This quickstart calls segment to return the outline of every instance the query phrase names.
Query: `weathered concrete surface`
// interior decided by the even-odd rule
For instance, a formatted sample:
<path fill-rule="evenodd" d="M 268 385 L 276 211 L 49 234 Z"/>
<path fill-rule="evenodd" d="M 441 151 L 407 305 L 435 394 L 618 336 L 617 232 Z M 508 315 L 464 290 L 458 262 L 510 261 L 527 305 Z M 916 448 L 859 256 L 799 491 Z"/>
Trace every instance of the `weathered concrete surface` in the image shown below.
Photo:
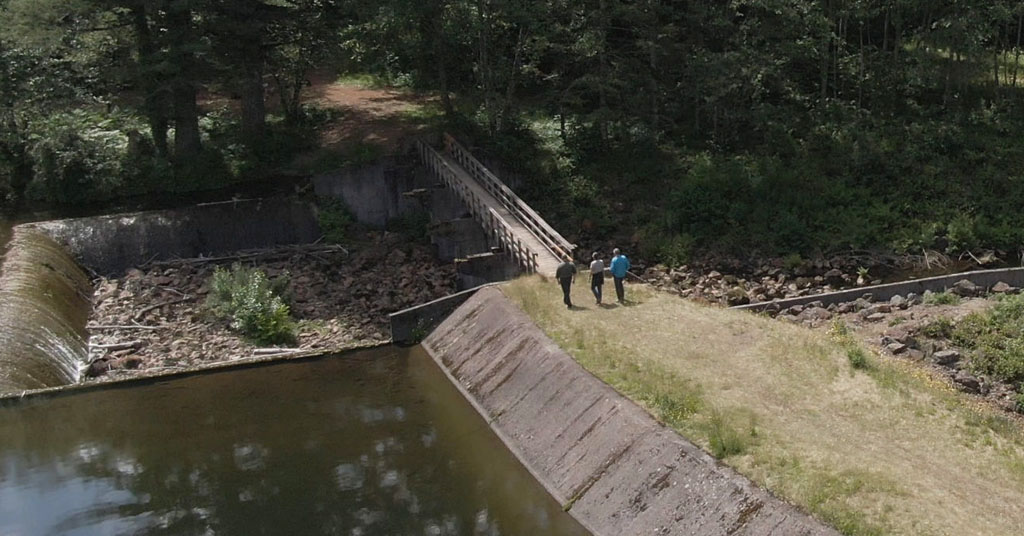
<path fill-rule="evenodd" d="M 389 314 L 392 344 L 412 344 L 417 342 L 437 326 L 458 307 L 464 303 L 482 287 L 477 286 L 419 305 Z"/>
<path fill-rule="evenodd" d="M 143 212 L 41 222 L 24 225 L 43 231 L 63 246 L 84 266 L 103 274 L 114 274 L 147 261 L 213 255 L 245 249 L 312 242 L 321 235 L 313 207 L 308 201 L 285 198 L 258 199 L 202 204 L 181 209 Z"/>
<path fill-rule="evenodd" d="M 542 332 L 494 286 L 479 290 L 422 342 L 425 349 L 434 357 L 522 462 L 569 512 L 597 536 L 654 534 L 723 535 L 835 535 L 839 533 L 757 487 L 681 437 L 657 423 L 650 415 L 583 369 Z"/>
<path fill-rule="evenodd" d="M 343 200 L 357 221 L 375 227 L 383 228 L 389 220 L 410 212 L 423 208 L 419 200 L 402 194 L 430 184 L 424 170 L 415 168 L 415 160 L 402 156 L 384 157 L 374 164 L 355 168 L 347 168 L 313 177 L 314 190 L 317 195 L 334 197 Z"/>
<path fill-rule="evenodd" d="M 875 300 L 886 301 L 896 295 L 905 296 L 909 293 L 923 294 L 927 290 L 941 292 L 954 286 L 957 282 L 966 279 L 979 286 L 988 289 L 1000 281 L 1015 287 L 1024 287 L 1024 268 L 1008 268 L 967 272 L 850 289 L 832 292 L 738 306 L 732 308 L 743 310 L 762 311 L 771 304 L 776 304 L 781 310 L 796 305 L 805 305 L 812 302 L 819 301 L 826 305 L 853 301 L 869 292 Z"/>
<path fill-rule="evenodd" d="M 476 287 L 490 283 L 512 280 L 522 274 L 522 270 L 504 254 L 489 252 L 465 256 L 455 260 L 458 288 L 463 289 Z"/>

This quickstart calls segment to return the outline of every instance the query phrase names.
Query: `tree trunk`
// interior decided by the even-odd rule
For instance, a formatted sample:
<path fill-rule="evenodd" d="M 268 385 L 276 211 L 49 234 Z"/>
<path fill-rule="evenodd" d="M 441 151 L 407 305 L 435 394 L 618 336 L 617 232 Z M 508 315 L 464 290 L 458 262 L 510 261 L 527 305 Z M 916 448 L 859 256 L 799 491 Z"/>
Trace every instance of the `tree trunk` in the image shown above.
<path fill-rule="evenodd" d="M 511 71 L 509 77 L 506 93 L 500 114 L 498 120 L 497 128 L 500 131 L 505 123 L 505 121 L 513 112 L 513 105 L 515 89 L 522 60 L 521 58 L 523 49 L 525 45 L 525 29 L 520 27 L 518 34 Z"/>
<path fill-rule="evenodd" d="M 194 56 L 188 47 L 194 44 L 191 9 L 184 5 L 177 5 L 167 4 L 168 28 L 172 35 L 170 56 L 175 63 L 176 72 L 171 82 L 172 101 L 175 127 L 174 153 L 175 163 L 179 165 L 194 159 L 201 150 L 201 141 L 198 123 L 197 88 L 194 78 Z"/>
<path fill-rule="evenodd" d="M 175 130 L 174 149 L 175 161 L 180 164 L 191 160 L 197 156 L 201 149 L 201 141 L 198 123 L 198 108 L 196 99 L 197 93 L 195 86 L 189 81 L 179 78 L 173 83 L 173 97 Z"/>
<path fill-rule="evenodd" d="M 1019 62 L 1020 58 L 1021 48 L 1022 28 L 1024 28 L 1024 10 L 1018 17 L 1017 37 L 1014 58 L 1014 65 L 1012 81 L 1013 88 L 1016 88 Z"/>
<path fill-rule="evenodd" d="M 133 25 L 138 47 L 141 87 L 144 93 L 144 108 L 156 152 L 159 156 L 167 158 L 168 152 L 168 128 L 169 130 L 167 88 L 163 87 L 161 79 L 148 68 L 155 59 L 156 48 L 153 42 L 151 31 L 144 5 L 140 4 L 133 4 L 131 8 Z"/>
<path fill-rule="evenodd" d="M 242 82 L 241 95 L 241 125 L 243 136 L 250 141 L 255 141 L 261 139 L 264 133 L 266 121 L 266 114 L 264 98 L 263 73 L 263 61 L 255 61 L 246 66 L 245 78 Z"/>
<path fill-rule="evenodd" d="M 885 9 L 885 14 L 883 28 L 883 37 L 882 50 L 883 54 L 887 49 L 888 45 L 888 37 L 890 22 L 890 13 L 891 11 L 888 4 Z"/>

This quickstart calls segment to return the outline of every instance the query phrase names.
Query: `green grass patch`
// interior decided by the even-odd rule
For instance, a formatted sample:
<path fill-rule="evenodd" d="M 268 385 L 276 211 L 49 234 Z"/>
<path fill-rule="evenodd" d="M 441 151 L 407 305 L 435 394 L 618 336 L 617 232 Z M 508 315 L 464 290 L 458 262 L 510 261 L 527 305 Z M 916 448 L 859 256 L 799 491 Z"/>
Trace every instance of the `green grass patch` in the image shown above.
<path fill-rule="evenodd" d="M 947 317 L 938 317 L 922 326 L 919 330 L 921 334 L 931 338 L 940 339 L 948 339 L 953 336 L 954 329 L 954 325 L 951 319 Z"/>
<path fill-rule="evenodd" d="M 926 292 L 923 297 L 923 303 L 930 305 L 957 305 L 961 303 L 961 298 L 955 294 L 948 291 L 945 291 L 940 293 Z"/>
<path fill-rule="evenodd" d="M 970 367 L 977 372 L 990 375 L 1015 384 L 1024 382 L 1024 295 L 1005 296 L 986 311 L 971 314 L 963 318 L 954 328 L 950 338 L 958 345 L 971 350 Z"/>

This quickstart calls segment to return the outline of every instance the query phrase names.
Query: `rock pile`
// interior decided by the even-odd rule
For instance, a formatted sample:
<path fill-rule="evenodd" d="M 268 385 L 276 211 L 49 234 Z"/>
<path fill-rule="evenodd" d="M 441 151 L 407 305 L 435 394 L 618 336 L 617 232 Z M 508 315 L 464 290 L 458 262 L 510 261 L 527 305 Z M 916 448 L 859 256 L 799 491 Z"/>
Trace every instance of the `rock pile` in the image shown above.
<path fill-rule="evenodd" d="M 654 287 L 675 292 L 683 297 L 731 306 L 804 296 L 855 287 L 858 283 L 858 274 L 832 267 L 827 263 L 819 263 L 820 267 L 816 269 L 799 268 L 788 270 L 782 267 L 765 264 L 757 267 L 742 275 L 724 274 L 718 270 L 686 265 L 671 269 L 659 264 L 645 271 L 644 276 Z M 881 282 L 876 280 L 869 283 Z"/>
<path fill-rule="evenodd" d="M 195 366 L 204 363 L 228 361 L 276 351 L 262 348 L 229 330 L 227 323 L 213 319 L 204 309 L 209 280 L 216 266 L 238 261 L 261 268 L 272 278 L 288 275 L 286 295 L 293 316 L 299 324 L 297 351 L 334 351 L 390 340 L 387 314 L 455 292 L 455 267 L 437 262 L 427 247 L 409 244 L 392 234 L 372 234 L 360 249 L 349 252 L 337 247 L 303 248 L 287 247 L 214 260 L 190 259 L 131 269 L 122 277 L 94 281 L 94 309 L 90 324 L 90 363 L 85 376 L 122 377 Z"/>

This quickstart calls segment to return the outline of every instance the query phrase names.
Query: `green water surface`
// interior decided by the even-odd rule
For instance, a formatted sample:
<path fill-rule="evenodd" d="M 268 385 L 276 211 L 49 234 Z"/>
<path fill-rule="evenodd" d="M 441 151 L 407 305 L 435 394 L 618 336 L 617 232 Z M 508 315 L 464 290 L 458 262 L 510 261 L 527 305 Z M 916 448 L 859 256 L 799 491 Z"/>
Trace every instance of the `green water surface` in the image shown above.
<path fill-rule="evenodd" d="M 73 534 L 268 534 L 419 535 L 581 535 L 588 534 L 555 503 L 512 456 L 421 349 L 386 348 L 307 362 L 282 364 L 167 381 L 0 405 L 0 535 Z"/>

